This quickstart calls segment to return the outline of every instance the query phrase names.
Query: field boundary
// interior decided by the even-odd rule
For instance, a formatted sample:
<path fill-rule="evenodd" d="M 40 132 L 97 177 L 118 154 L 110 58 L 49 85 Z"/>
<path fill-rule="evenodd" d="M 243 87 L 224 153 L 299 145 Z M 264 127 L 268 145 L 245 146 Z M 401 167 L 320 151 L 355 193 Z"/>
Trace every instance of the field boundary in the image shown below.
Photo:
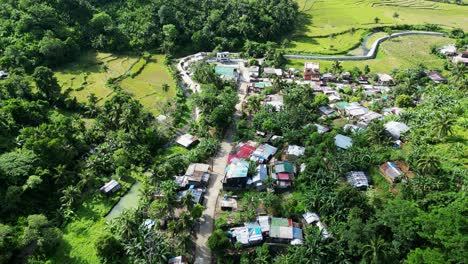
<path fill-rule="evenodd" d="M 401 32 L 392 34 L 388 36 L 382 37 L 376 40 L 367 54 L 362 56 L 328 56 L 308 55 L 292 54 L 288 54 L 284 55 L 285 58 L 290 59 L 300 59 L 323 60 L 328 60 L 335 61 L 333 60 L 350 61 L 367 60 L 374 59 L 377 55 L 378 49 L 381 43 L 387 40 L 403 36 L 414 35 L 424 35 L 444 37 L 447 35 L 439 32 L 415 31 L 407 31 L 405 32 Z"/>

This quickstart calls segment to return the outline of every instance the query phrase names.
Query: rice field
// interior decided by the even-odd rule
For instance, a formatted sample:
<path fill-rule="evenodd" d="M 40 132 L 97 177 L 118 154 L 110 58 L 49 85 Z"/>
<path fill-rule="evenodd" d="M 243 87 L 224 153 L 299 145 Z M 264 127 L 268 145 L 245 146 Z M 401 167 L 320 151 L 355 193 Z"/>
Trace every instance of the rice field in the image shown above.
<path fill-rule="evenodd" d="M 430 53 L 430 49 L 432 45 L 442 46 L 448 44 L 453 43 L 454 39 L 431 36 L 405 36 L 386 41 L 381 44 L 376 59 L 361 61 L 343 61 L 342 64 L 345 70 L 350 70 L 355 67 L 362 69 L 368 64 L 372 73 L 384 72 L 389 73 L 394 69 L 415 67 L 420 64 L 424 64 L 429 68 L 443 70 L 444 60 Z M 305 60 L 290 60 L 288 67 L 293 67 L 299 69 L 303 69 Z M 324 72 L 331 68 L 333 61 L 320 61 L 321 68 Z"/>
<path fill-rule="evenodd" d="M 90 94 L 95 94 L 101 104 L 114 92 L 106 84 L 109 78 L 113 78 L 122 77 L 120 86 L 140 101 L 148 110 L 154 114 L 158 114 L 163 103 L 176 96 L 176 84 L 163 62 L 165 57 L 162 55 L 152 55 L 148 61 L 139 58 L 135 56 L 119 55 L 104 53 L 91 52 L 84 55 L 76 62 L 56 70 L 56 76 L 64 91 L 70 88 L 71 92 L 70 95 L 76 97 L 79 102 L 86 102 Z M 168 84 L 170 89 L 163 91 L 162 84 Z"/>
<path fill-rule="evenodd" d="M 162 55 L 153 55 L 148 61 L 148 62 L 138 75 L 133 78 L 129 76 L 121 81 L 120 86 L 136 98 L 149 110 L 155 115 L 159 114 L 164 103 L 176 96 L 176 84 L 163 62 L 165 57 Z M 170 86 L 166 92 L 163 88 L 164 83 Z"/>
<path fill-rule="evenodd" d="M 448 29 L 455 28 L 461 28 L 468 32 L 468 6 L 463 6 L 423 0 L 298 0 L 299 8 L 302 14 L 299 21 L 300 26 L 298 31 L 294 33 L 290 40 L 293 46 L 287 50 L 301 52 L 314 53 L 333 54 L 326 48 L 331 45 L 322 40 L 322 38 L 331 34 L 338 34 L 335 41 L 334 48 L 334 54 L 349 52 L 349 47 L 353 47 L 358 45 L 360 41 L 359 33 L 352 37 L 344 35 L 340 40 L 341 33 L 353 29 L 357 31 L 362 30 L 368 30 L 378 26 L 386 26 L 407 24 L 411 25 L 436 24 Z M 318 47 L 319 43 L 326 45 L 323 47 Z M 374 19 L 377 17 L 379 20 L 377 24 Z"/>

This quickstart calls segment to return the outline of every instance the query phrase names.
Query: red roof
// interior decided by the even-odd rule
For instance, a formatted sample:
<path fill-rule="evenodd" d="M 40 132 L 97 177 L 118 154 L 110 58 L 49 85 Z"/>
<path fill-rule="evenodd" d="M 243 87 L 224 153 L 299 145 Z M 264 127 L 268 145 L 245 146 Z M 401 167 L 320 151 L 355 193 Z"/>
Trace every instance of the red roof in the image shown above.
<path fill-rule="evenodd" d="M 278 173 L 277 175 L 279 180 L 292 180 L 292 175 L 288 173 Z"/>
<path fill-rule="evenodd" d="M 230 154 L 229 153 L 228 159 L 228 163 L 231 163 L 231 160 L 235 158 L 242 159 L 248 159 L 255 150 L 256 148 L 246 143 L 239 148 L 236 153 Z"/>

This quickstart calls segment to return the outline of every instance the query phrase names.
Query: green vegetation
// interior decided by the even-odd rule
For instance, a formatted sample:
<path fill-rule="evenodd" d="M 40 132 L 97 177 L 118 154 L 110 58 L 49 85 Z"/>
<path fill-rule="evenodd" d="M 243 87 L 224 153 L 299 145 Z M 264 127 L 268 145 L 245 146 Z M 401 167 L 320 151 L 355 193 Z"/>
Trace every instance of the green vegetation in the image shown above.
<path fill-rule="evenodd" d="M 450 29 L 457 28 L 468 29 L 468 23 L 465 15 L 468 11 L 468 6 L 461 6 L 422 0 L 406 1 L 402 0 L 384 1 L 362 0 L 331 0 L 327 1 L 297 0 L 301 14 L 298 21 L 299 26 L 293 35 L 291 45 L 286 46 L 288 52 L 302 52 L 318 54 L 344 54 L 360 44 L 362 39 L 370 29 L 390 26 L 402 28 L 406 26 L 430 24 L 439 25 L 443 28 Z"/>
<path fill-rule="evenodd" d="M 390 72 L 395 69 L 416 67 L 420 64 L 427 65 L 432 69 L 444 70 L 445 60 L 429 52 L 433 45 L 440 46 L 446 45 L 454 42 L 453 39 L 429 36 L 405 36 L 386 41 L 381 44 L 376 59 L 361 61 L 344 61 L 341 63 L 344 69 L 349 71 L 356 67 L 364 69 L 365 65 L 368 65 L 372 73 L 386 72 Z M 303 69 L 305 62 L 310 60 L 289 60 L 288 66 L 299 69 Z M 325 71 L 327 69 L 331 70 L 332 68 L 333 61 L 320 61 L 321 68 Z"/>

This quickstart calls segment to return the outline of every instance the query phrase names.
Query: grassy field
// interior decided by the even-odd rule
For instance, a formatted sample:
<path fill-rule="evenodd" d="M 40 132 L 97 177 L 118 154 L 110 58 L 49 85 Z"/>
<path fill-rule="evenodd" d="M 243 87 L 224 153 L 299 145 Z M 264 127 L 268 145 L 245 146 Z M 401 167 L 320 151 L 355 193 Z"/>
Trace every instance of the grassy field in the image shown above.
<path fill-rule="evenodd" d="M 342 64 L 345 70 L 351 70 L 354 66 L 363 69 L 365 65 L 369 65 L 371 72 L 375 73 L 382 72 L 390 72 L 394 69 L 414 67 L 422 63 L 431 69 L 437 69 L 442 70 L 444 62 L 444 60 L 430 53 L 430 47 L 433 45 L 444 45 L 455 42 L 452 39 L 432 36 L 406 36 L 389 40 L 381 44 L 376 59 L 361 61 L 343 61 Z M 290 60 L 288 66 L 300 69 L 304 68 L 304 62 L 309 60 Z M 333 61 L 320 61 L 321 67 L 324 71 L 331 68 Z"/>
<path fill-rule="evenodd" d="M 420 0 L 298 0 L 299 9 L 302 13 L 299 23 L 301 27 L 291 38 L 291 46 L 288 50 L 304 51 L 330 54 L 329 45 L 318 48 L 316 43 L 327 42 L 317 36 L 328 36 L 331 34 L 338 34 L 353 28 L 358 31 L 362 29 L 371 29 L 377 26 L 385 26 L 407 24 L 412 25 L 433 24 L 437 24 L 445 28 L 462 28 L 468 31 L 468 6 L 463 6 Z M 336 41 L 340 44 L 335 44 L 334 53 L 342 53 L 359 43 L 359 34 L 356 34 L 352 37 L 345 34 L 336 37 Z M 377 25 L 374 20 L 377 16 L 380 20 Z M 395 12 L 400 16 L 394 17 Z"/>
<path fill-rule="evenodd" d="M 129 77 L 125 78 L 120 84 L 123 89 L 127 91 L 140 101 L 146 108 L 156 115 L 160 112 L 162 105 L 170 99 L 175 97 L 176 93 L 176 84 L 165 65 L 163 63 L 164 59 L 164 55 L 153 55 L 140 73 L 135 78 Z M 163 84 L 169 85 L 169 89 L 166 91 L 163 90 Z"/>
<path fill-rule="evenodd" d="M 286 48 L 286 53 L 301 53 L 324 54 L 341 54 L 356 47 L 361 41 L 368 33 L 367 30 L 357 30 L 354 32 L 348 32 L 341 34 L 334 35 L 326 37 L 311 37 L 306 35 L 294 37 L 290 44 Z"/>
<path fill-rule="evenodd" d="M 113 91 L 107 87 L 106 83 L 109 78 L 124 77 L 120 83 L 121 87 L 133 95 L 150 111 L 154 114 L 158 114 L 162 104 L 175 96 L 176 92 L 176 83 L 172 78 L 166 67 L 163 63 L 164 59 L 164 55 L 154 55 L 145 63 L 143 59 L 139 59 L 135 56 L 115 55 L 112 54 L 91 52 L 84 55 L 76 62 L 56 70 L 56 76 L 64 90 L 71 88 L 71 96 L 75 96 L 79 102 L 86 102 L 89 95 L 93 93 L 100 99 L 104 99 L 112 94 Z M 163 91 L 162 84 L 169 84 L 169 91 Z M 128 73 L 134 73 L 140 72 L 132 77 Z M 105 100 L 100 101 L 102 104 Z"/>
<path fill-rule="evenodd" d="M 72 89 L 71 96 L 75 96 L 79 102 L 85 102 L 90 94 L 93 93 L 100 99 L 107 98 L 113 91 L 106 86 L 107 79 L 117 77 L 126 73 L 137 60 L 137 57 L 120 56 L 104 53 L 89 52 L 81 56 L 79 60 L 60 69 L 56 70 L 56 76 L 64 90 L 70 88 Z"/>
<path fill-rule="evenodd" d="M 105 233 L 106 221 L 104 217 L 127 191 L 130 187 L 134 179 L 128 179 L 128 182 L 120 181 L 124 187 L 115 194 L 108 198 L 96 193 L 89 193 L 80 206 L 76 211 L 76 215 L 74 219 L 62 229 L 63 233 L 63 240 L 57 248 L 55 254 L 51 260 L 52 263 L 57 264 L 67 263 L 72 264 L 87 263 L 92 264 L 100 262 L 96 254 L 95 241 L 101 234 Z"/>

